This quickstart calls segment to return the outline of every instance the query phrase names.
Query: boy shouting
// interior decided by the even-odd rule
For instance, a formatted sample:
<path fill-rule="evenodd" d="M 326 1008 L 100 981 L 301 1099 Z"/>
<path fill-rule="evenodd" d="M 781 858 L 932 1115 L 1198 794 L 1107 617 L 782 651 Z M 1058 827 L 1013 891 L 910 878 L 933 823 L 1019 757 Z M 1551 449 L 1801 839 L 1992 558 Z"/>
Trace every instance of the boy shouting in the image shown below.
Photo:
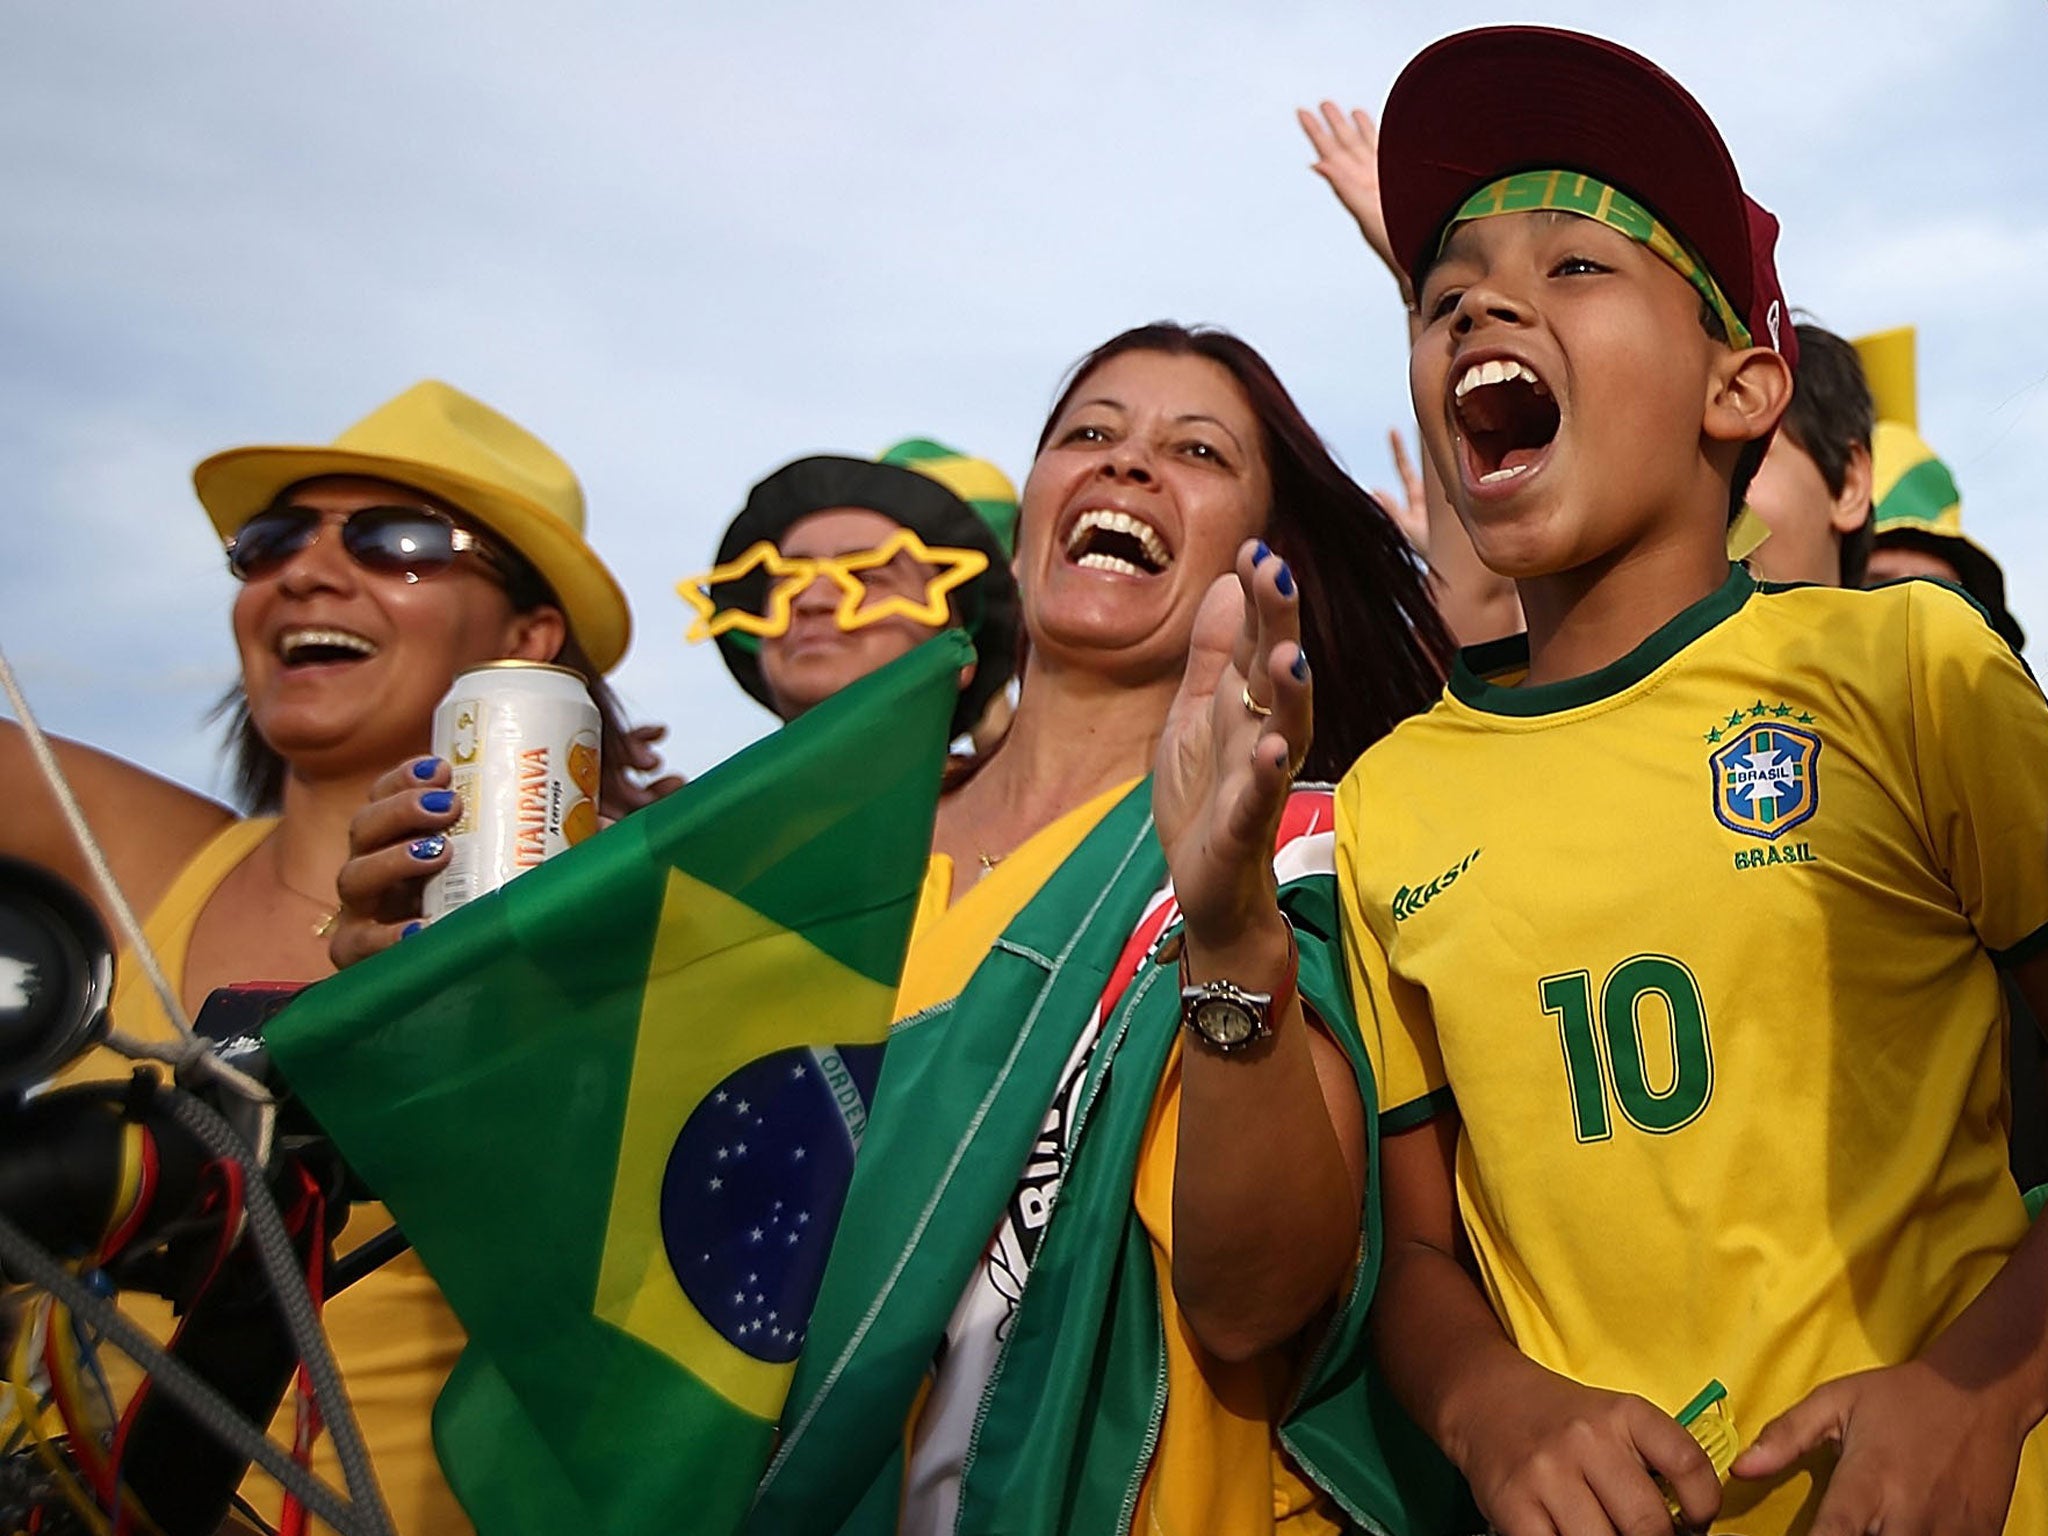
<path fill-rule="evenodd" d="M 1420 306 L 1410 379 L 1424 440 L 1483 561 L 1517 582 L 1529 634 L 1463 655 L 1442 701 L 1367 753 L 1339 790 L 1339 852 L 1356 984 L 1381 1075 L 1386 1243 L 1376 1322 L 1385 1371 L 1413 1414 L 1459 1465 L 1502 1536 L 1669 1532 L 1668 1494 L 1686 1524 L 1755 1535 L 2048 1531 L 2048 1442 L 2031 1432 L 2048 1409 L 2048 1232 L 2031 1231 L 2005 1163 L 2003 964 L 2048 1009 L 2048 702 L 1967 601 L 1923 582 L 1874 593 L 1760 587 L 1725 558 L 1725 530 L 1788 399 L 1795 342 L 1772 265 L 1776 221 L 1747 198 L 1716 129 L 1684 89 L 1634 53 L 1578 34 L 1511 27 L 1448 38 L 1412 61 L 1388 98 L 1379 150 L 1386 222 Z M 1711 1382 L 1747 1446 L 1727 1483 L 1674 1415 Z"/>

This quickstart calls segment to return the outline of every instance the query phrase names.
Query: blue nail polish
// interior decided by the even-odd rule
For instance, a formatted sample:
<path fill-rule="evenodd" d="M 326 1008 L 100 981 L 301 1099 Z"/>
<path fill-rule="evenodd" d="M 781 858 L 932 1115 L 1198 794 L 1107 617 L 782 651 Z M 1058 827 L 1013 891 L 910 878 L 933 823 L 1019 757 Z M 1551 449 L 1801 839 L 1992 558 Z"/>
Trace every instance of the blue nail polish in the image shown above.
<path fill-rule="evenodd" d="M 1299 651 L 1291 667 L 1292 674 L 1297 681 L 1306 681 L 1309 674 L 1309 665 L 1305 651 Z"/>
<path fill-rule="evenodd" d="M 422 921 L 416 920 L 406 924 L 401 930 L 400 939 L 408 938 L 423 930 L 426 924 Z"/>
<path fill-rule="evenodd" d="M 1293 597 L 1295 590 L 1295 583 L 1288 565 L 1283 560 L 1275 577 L 1276 588 L 1283 597 Z"/>
<path fill-rule="evenodd" d="M 421 797 L 422 809 L 433 814 L 443 814 L 451 810 L 454 804 L 454 793 L 450 790 L 438 789 L 425 792 Z"/>
<path fill-rule="evenodd" d="M 1270 548 L 1262 539 L 1255 543 L 1254 561 L 1255 565 L 1262 564 L 1271 554 Z"/>
<path fill-rule="evenodd" d="M 439 758 L 429 757 L 415 763 L 412 769 L 413 776 L 417 779 L 424 781 L 432 778 L 440 766 Z"/>
<path fill-rule="evenodd" d="M 446 850 L 447 842 L 445 836 L 437 834 L 419 839 L 409 844 L 408 851 L 413 858 L 424 861 L 439 857 Z"/>

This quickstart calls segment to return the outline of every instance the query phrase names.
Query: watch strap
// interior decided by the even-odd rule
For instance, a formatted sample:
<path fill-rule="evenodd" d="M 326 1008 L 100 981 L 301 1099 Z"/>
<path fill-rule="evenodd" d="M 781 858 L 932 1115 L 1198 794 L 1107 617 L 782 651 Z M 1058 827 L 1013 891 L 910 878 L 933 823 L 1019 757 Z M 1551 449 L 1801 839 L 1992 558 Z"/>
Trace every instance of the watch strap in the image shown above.
<path fill-rule="evenodd" d="M 1191 980 L 1188 952 L 1184 933 L 1179 940 L 1179 977 L 1183 1002 L 1183 1024 L 1210 1046 L 1226 1052 L 1241 1049 L 1273 1033 L 1298 995 L 1299 947 L 1292 924 L 1283 911 L 1281 915 L 1287 936 L 1287 958 L 1282 977 L 1269 994 L 1255 993 L 1225 978 L 1217 978 L 1205 983 L 1196 983 Z M 1258 1025 L 1252 1036 L 1238 1046 L 1224 1047 L 1192 1027 L 1192 1010 L 1203 989 L 1213 985 L 1224 985 L 1241 998 L 1263 999 Z"/>

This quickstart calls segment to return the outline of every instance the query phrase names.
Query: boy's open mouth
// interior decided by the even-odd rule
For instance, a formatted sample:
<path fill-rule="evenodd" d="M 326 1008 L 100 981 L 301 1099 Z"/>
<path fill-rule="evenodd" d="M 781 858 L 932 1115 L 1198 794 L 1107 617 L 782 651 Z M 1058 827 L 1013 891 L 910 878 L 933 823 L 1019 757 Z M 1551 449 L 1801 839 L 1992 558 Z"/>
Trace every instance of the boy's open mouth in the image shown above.
<path fill-rule="evenodd" d="M 1453 411 L 1465 445 L 1467 467 L 1476 485 L 1495 485 L 1514 480 L 1541 462 L 1557 435 L 1561 414 L 1549 389 L 1529 366 L 1513 358 L 1494 358 L 1471 364 L 1457 379 L 1453 392 Z"/>

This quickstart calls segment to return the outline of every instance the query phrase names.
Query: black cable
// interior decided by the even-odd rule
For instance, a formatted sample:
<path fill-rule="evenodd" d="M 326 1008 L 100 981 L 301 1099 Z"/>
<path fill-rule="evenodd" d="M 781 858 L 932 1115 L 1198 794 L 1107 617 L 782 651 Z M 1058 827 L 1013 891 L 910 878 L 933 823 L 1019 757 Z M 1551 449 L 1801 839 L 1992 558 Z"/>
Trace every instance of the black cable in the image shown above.
<path fill-rule="evenodd" d="M 411 1249 L 410 1241 L 397 1226 L 393 1225 L 368 1239 L 334 1263 L 329 1273 L 327 1296 L 331 1298 Z"/>
<path fill-rule="evenodd" d="M 273 1527 L 249 1501 L 237 1492 L 231 1498 L 231 1506 L 235 1516 L 262 1536 L 280 1536 L 277 1528 Z"/>

